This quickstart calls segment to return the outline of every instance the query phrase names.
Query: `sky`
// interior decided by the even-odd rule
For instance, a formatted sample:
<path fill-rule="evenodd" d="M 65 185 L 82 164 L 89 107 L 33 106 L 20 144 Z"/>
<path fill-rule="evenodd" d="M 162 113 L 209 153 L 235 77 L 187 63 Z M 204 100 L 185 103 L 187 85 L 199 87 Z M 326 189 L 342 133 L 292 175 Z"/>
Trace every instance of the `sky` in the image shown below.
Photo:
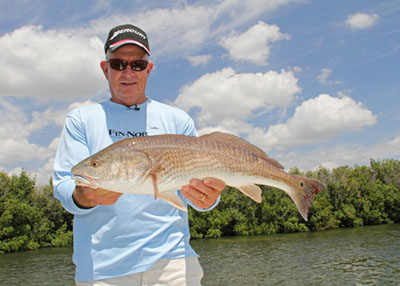
<path fill-rule="evenodd" d="M 146 93 L 149 98 L 179 107 L 192 115 L 200 135 L 218 130 L 238 135 L 263 149 L 269 156 L 277 160 L 288 170 L 296 167 L 304 171 L 345 166 L 368 165 L 371 160 L 400 159 L 400 2 L 396 0 L 338 0 L 334 1 L 300 0 L 189 0 L 185 1 L 111 0 L 50 1 L 42 0 L 0 0 L 0 171 L 18 175 L 23 168 L 40 185 L 47 184 L 52 174 L 53 161 L 66 114 L 73 108 L 106 100 L 110 97 L 107 84 L 99 64 L 104 58 L 103 45 L 109 30 L 116 25 L 131 23 L 146 31 L 150 42 L 151 56 L 154 66 L 149 79 Z"/>

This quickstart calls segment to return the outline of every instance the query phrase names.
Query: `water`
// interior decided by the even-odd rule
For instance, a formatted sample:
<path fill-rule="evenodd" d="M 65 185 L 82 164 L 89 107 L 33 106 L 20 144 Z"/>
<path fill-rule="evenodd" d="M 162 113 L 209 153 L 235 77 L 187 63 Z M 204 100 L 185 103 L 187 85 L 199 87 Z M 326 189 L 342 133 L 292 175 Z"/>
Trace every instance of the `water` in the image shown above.
<path fill-rule="evenodd" d="M 400 285 L 400 224 L 395 225 L 389 225 L 355 228 L 313 233 L 303 233 L 243 238 L 197 241 L 193 242 L 195 248 L 201 256 L 201 261 L 205 271 L 204 285 L 208 286 L 227 285 L 281 285 L 285 286 L 316 285 Z"/>
<path fill-rule="evenodd" d="M 255 285 L 280 285 L 284 286 L 321 285 L 400 285 L 400 224 L 395 224 L 311 233 L 289 234 L 266 236 L 213 239 L 192 241 L 192 245 L 201 256 L 200 260 L 205 273 L 202 286 L 217 286 L 236 285 L 240 286 Z M 74 267 L 71 261 L 72 249 L 48 249 L 10 254 L 0 255 L 0 285 L 10 285 L 73 286 Z"/>
<path fill-rule="evenodd" d="M 74 286 L 74 266 L 72 262 L 72 248 L 55 248 L 53 249 L 41 249 L 36 251 L 32 251 L 4 254 L 0 254 L 0 285 L 3 286 L 23 286 L 31 285 L 56 286 Z"/>

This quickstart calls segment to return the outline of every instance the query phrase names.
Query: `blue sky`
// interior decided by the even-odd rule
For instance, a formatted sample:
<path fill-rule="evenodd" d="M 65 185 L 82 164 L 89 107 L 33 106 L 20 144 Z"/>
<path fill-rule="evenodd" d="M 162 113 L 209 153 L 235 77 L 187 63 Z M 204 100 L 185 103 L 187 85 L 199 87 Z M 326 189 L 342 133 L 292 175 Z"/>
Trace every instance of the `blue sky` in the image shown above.
<path fill-rule="evenodd" d="M 181 107 L 193 116 L 200 134 L 218 130 L 239 135 L 257 145 L 287 168 L 298 167 L 304 170 L 313 170 L 323 166 L 329 168 L 368 164 L 370 159 L 400 159 L 400 3 L 396 0 L 346 0 L 329 1 L 279 0 L 127 1 L 90 1 L 0 0 L 0 141 L 0 170 L 18 174 L 23 168 L 36 178 L 37 184 L 46 184 L 51 176 L 53 159 L 66 113 L 74 107 L 101 101 L 109 97 L 106 83 L 98 64 L 104 57 L 103 44 L 110 27 L 131 22 L 147 31 L 155 67 L 150 76 L 147 92 L 147 97 Z"/>

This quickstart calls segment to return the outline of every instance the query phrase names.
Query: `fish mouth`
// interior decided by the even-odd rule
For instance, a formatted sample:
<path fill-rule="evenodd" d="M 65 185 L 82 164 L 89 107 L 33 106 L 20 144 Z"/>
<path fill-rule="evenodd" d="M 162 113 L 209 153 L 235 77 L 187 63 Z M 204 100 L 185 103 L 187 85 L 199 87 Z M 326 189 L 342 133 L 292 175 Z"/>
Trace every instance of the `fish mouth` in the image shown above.
<path fill-rule="evenodd" d="M 73 174 L 72 176 L 77 186 L 82 186 L 91 188 L 95 189 L 98 188 L 98 178 L 89 176 L 87 175 L 83 175 Z"/>

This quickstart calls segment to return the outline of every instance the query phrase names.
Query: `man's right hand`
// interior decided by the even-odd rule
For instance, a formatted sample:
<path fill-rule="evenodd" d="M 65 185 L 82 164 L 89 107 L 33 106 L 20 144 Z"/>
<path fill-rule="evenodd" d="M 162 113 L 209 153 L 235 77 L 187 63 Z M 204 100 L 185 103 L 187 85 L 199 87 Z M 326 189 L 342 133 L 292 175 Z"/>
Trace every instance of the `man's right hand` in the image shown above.
<path fill-rule="evenodd" d="M 73 193 L 73 197 L 74 201 L 79 207 L 86 208 L 90 208 L 94 207 L 99 204 L 102 205 L 111 205 L 117 202 L 117 201 L 122 194 L 123 193 L 119 193 L 100 188 L 94 189 L 87 187 L 80 186 L 76 186 L 76 187 Z"/>

